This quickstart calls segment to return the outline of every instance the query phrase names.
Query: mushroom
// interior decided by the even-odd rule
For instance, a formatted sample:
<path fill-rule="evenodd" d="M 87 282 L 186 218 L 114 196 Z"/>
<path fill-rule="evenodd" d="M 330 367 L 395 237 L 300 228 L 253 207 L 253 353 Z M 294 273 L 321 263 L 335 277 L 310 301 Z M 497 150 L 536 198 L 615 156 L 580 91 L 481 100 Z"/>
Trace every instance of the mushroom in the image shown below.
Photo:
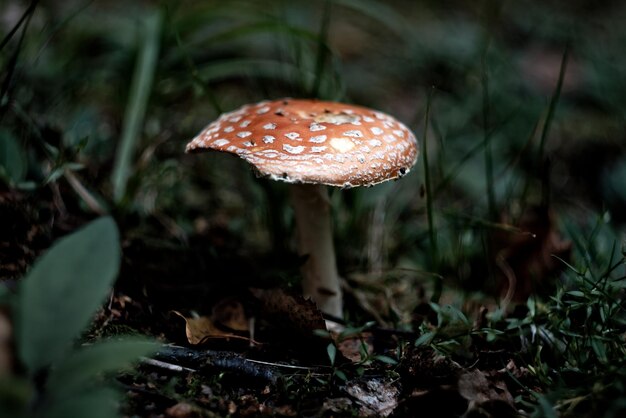
<path fill-rule="evenodd" d="M 349 188 L 359 186 L 370 186 L 406 175 L 417 161 L 418 146 L 415 136 L 407 127 L 387 114 L 359 106 L 315 100 L 282 99 L 250 104 L 222 115 L 202 130 L 186 147 L 187 153 L 214 150 L 232 153 L 252 164 L 258 175 L 289 183 L 297 230 L 299 254 L 308 256 L 302 267 L 304 297 L 312 297 L 321 311 L 338 318 L 343 318 L 343 302 L 332 237 L 330 205 L 326 186 Z"/>

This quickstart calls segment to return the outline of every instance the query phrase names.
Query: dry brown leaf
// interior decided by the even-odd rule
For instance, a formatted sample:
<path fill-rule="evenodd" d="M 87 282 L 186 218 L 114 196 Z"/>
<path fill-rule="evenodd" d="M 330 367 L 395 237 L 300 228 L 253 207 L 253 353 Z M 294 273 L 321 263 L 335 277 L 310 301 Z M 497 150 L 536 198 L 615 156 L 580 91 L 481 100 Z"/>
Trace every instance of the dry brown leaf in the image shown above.
<path fill-rule="evenodd" d="M 200 410 L 196 407 L 188 403 L 180 402 L 165 410 L 165 416 L 173 418 L 193 418 L 199 416 Z"/>
<path fill-rule="evenodd" d="M 195 345 L 203 343 L 212 338 L 225 339 L 240 339 L 252 342 L 249 338 L 237 335 L 233 333 L 224 331 L 218 328 L 214 323 L 211 318 L 204 316 L 188 318 L 179 312 L 175 311 L 171 311 L 185 320 L 186 324 L 186 335 L 190 344 Z"/>
<path fill-rule="evenodd" d="M 251 293 L 262 303 L 263 312 L 281 324 L 277 324 L 287 329 L 296 330 L 302 334 L 312 334 L 314 330 L 326 329 L 326 325 L 321 312 L 317 307 L 315 303 L 299 295 L 290 294 L 280 289 L 251 289 Z"/>
<path fill-rule="evenodd" d="M 398 388 L 391 379 L 385 378 L 369 378 L 366 380 L 353 380 L 347 383 L 346 392 L 356 401 L 359 406 L 359 416 L 380 416 L 385 417 L 391 414 L 397 406 L 400 393 Z"/>
<path fill-rule="evenodd" d="M 469 411 L 481 407 L 488 403 L 500 403 L 514 408 L 514 400 L 507 387 L 505 382 L 496 376 L 491 376 L 486 374 L 479 370 L 471 370 L 460 375 L 458 382 L 458 389 L 461 396 L 469 401 Z"/>
<path fill-rule="evenodd" d="M 250 332 L 250 323 L 249 319 L 246 315 L 243 304 L 237 300 L 232 298 L 228 298 L 222 300 L 215 305 L 212 310 L 212 314 L 211 318 L 213 322 L 229 329 L 237 331 L 243 331 Z"/>
<path fill-rule="evenodd" d="M 373 335 L 369 332 L 365 332 L 336 341 L 337 349 L 348 359 L 353 362 L 358 362 L 362 360 L 361 352 L 363 345 L 366 352 L 371 355 L 374 351 L 373 342 Z"/>
<path fill-rule="evenodd" d="M 324 400 L 322 407 L 322 411 L 326 411 L 338 414 L 342 413 L 346 413 L 352 411 L 353 405 L 353 401 L 346 397 L 341 397 L 339 398 L 333 398 Z"/>
<path fill-rule="evenodd" d="M 492 241 L 496 264 L 502 277 L 500 286 L 504 301 L 523 302 L 540 287 L 546 284 L 545 280 L 562 268 L 562 264 L 554 256 L 568 260 L 571 248 L 571 242 L 562 239 L 557 229 L 555 215 L 548 207 L 533 207 L 526 210 L 516 226 L 525 233 L 513 233 L 505 231 L 496 230 L 492 236 Z M 502 219 L 502 223 L 510 223 L 506 215 Z"/>
<path fill-rule="evenodd" d="M 361 309 L 368 313 L 379 325 L 385 328 L 392 328 L 397 325 L 397 318 L 401 318 L 399 323 L 409 323 L 411 319 L 410 311 L 421 301 L 420 295 L 424 292 L 424 279 L 414 271 L 394 270 L 387 270 L 377 273 L 354 273 L 348 276 L 349 285 L 345 287 L 345 291 L 355 299 Z"/>

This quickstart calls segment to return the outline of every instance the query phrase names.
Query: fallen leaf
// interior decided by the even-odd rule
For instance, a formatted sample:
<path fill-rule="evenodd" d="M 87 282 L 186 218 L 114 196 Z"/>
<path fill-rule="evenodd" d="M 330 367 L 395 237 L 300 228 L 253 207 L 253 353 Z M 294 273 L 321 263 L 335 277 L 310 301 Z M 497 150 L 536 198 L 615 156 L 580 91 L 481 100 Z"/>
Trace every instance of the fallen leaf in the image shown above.
<path fill-rule="evenodd" d="M 280 289 L 251 289 L 251 293 L 260 301 L 262 305 L 263 313 L 269 316 L 280 326 L 286 329 L 299 331 L 297 332 L 301 334 L 311 334 L 316 330 L 326 330 L 326 324 L 321 312 L 317 307 L 315 303 L 299 295 L 294 294 L 290 294 Z"/>
<path fill-rule="evenodd" d="M 207 340 L 215 338 L 220 339 L 239 339 L 256 343 L 249 338 L 238 335 L 231 332 L 223 331 L 215 325 L 212 319 L 206 316 L 192 317 L 186 317 L 178 311 L 171 311 L 176 315 L 184 319 L 186 324 L 186 336 L 190 344 L 195 345 L 205 343 Z"/>
<path fill-rule="evenodd" d="M 374 351 L 373 342 L 373 336 L 371 332 L 365 332 L 336 340 L 337 349 L 348 359 L 353 362 L 358 362 L 362 360 L 363 354 L 362 356 L 364 350 L 367 355 L 372 355 Z"/>
<path fill-rule="evenodd" d="M 294 411 L 293 407 L 289 405 L 281 405 L 283 406 L 274 407 L 272 410 L 273 414 L 276 415 L 293 417 L 297 415 L 296 411 Z"/>
<path fill-rule="evenodd" d="M 408 313 L 420 302 L 420 294 L 425 291 L 422 278 L 413 272 L 390 270 L 374 274 L 353 273 L 348 278 L 349 286 L 346 286 L 345 291 L 354 298 L 359 307 L 369 314 L 379 325 L 385 328 L 392 328 L 401 323 L 408 323 L 412 320 Z"/>
<path fill-rule="evenodd" d="M 180 402 L 165 410 L 165 416 L 173 418 L 192 418 L 196 417 L 200 415 L 200 409 L 188 403 Z"/>
<path fill-rule="evenodd" d="M 364 380 L 352 380 L 347 383 L 346 392 L 354 399 L 359 406 L 359 416 L 380 416 L 385 417 L 391 414 L 397 406 L 400 391 L 391 379 L 383 378 L 371 377 Z"/>
<path fill-rule="evenodd" d="M 458 389 L 461 396 L 469 401 L 468 411 L 476 410 L 480 408 L 485 408 L 486 404 L 494 405 L 499 404 L 500 408 L 510 408 L 514 412 L 514 400 L 507 387 L 505 382 L 496 376 L 489 375 L 479 370 L 465 371 L 459 376 L 458 385 Z"/>
<path fill-rule="evenodd" d="M 243 304 L 238 300 L 231 298 L 220 300 L 212 309 L 211 321 L 231 330 L 250 332 L 250 322 L 248 317 L 246 316 Z"/>
<path fill-rule="evenodd" d="M 343 412 L 343 413 L 352 411 L 353 403 L 349 398 L 345 397 L 339 398 L 333 398 L 325 400 L 322 407 L 322 411 L 327 411 L 339 414 Z"/>
<path fill-rule="evenodd" d="M 503 296 L 503 301 L 524 302 L 542 286 L 546 284 L 546 280 L 564 267 L 554 256 L 567 260 L 570 254 L 571 242 L 562 239 L 557 229 L 555 216 L 549 208 L 543 207 L 534 207 L 527 209 L 515 226 L 525 233 L 513 233 L 497 229 L 492 236 L 492 240 L 496 264 L 501 275 L 499 287 Z M 505 214 L 501 222 L 509 224 L 509 220 Z"/>

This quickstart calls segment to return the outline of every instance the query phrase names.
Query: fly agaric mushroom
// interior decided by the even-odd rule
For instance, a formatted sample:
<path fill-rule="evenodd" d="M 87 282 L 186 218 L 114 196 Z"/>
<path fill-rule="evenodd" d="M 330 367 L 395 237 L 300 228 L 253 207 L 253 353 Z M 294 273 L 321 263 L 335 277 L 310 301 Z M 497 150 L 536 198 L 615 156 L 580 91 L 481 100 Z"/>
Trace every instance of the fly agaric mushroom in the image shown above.
<path fill-rule="evenodd" d="M 405 125 L 386 114 L 363 107 L 333 102 L 313 100 L 284 99 L 247 105 L 221 116 L 202 130 L 186 147 L 187 153 L 212 150 L 223 151 L 237 155 L 251 164 L 260 176 L 291 183 L 291 197 L 297 229 L 299 254 L 309 256 L 302 267 L 304 296 L 313 298 L 321 311 L 339 318 L 343 317 L 342 296 L 332 237 L 330 206 L 326 186 L 342 187 L 371 186 L 385 181 L 399 178 L 408 173 L 417 160 L 418 146 L 415 136 Z"/>

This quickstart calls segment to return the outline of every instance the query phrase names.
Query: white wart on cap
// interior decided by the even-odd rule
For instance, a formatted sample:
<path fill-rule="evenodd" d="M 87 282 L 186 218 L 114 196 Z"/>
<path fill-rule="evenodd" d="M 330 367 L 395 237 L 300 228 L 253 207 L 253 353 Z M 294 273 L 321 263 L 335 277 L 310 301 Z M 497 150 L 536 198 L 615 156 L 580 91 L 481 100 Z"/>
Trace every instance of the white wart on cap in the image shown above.
<path fill-rule="evenodd" d="M 401 177 L 410 171 L 418 158 L 418 146 L 415 136 L 406 126 L 389 115 L 363 107 L 339 103 L 313 100 L 284 99 L 243 106 L 236 110 L 222 115 L 204 129 L 186 147 L 187 152 L 217 150 L 235 154 L 252 164 L 261 175 L 292 183 L 308 183 L 344 187 L 369 186 Z"/>

